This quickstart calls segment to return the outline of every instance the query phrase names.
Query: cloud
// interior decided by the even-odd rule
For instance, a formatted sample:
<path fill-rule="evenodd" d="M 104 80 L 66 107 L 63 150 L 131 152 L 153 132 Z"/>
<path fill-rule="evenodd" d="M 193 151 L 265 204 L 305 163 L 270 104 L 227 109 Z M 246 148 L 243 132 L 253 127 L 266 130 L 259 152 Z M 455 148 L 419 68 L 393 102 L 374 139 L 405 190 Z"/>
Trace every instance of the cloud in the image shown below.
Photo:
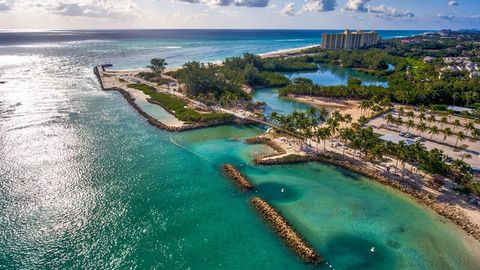
<path fill-rule="evenodd" d="M 460 22 L 480 22 L 480 14 L 464 16 L 458 16 L 451 14 L 439 14 L 438 17 L 442 19 L 447 20 L 453 21 L 454 20 Z"/>
<path fill-rule="evenodd" d="M 112 0 L 52 0 L 48 1 L 44 1 L 33 3 L 32 5 L 38 8 L 40 8 L 48 12 L 65 16 L 78 17 L 118 17 L 132 14 L 132 12 L 136 7 L 133 3 L 128 0 L 120 0 L 116 1 Z"/>
<path fill-rule="evenodd" d="M 448 3 L 449 6 L 458 6 L 459 5 L 458 1 L 454 0 L 449 0 Z"/>
<path fill-rule="evenodd" d="M 414 13 L 408 10 L 399 10 L 392 7 L 388 7 L 383 4 L 376 6 L 366 5 L 372 0 L 348 0 L 345 6 L 345 10 L 357 12 L 368 13 L 375 14 L 376 17 L 388 19 L 395 18 L 406 17 L 410 18 L 415 17 Z"/>
<path fill-rule="evenodd" d="M 383 5 L 377 6 L 368 6 L 368 12 L 371 13 L 375 13 L 378 17 L 387 18 L 392 18 L 407 17 L 411 18 L 416 16 L 415 15 L 414 13 L 408 10 L 399 10 L 391 7 L 387 7 L 382 4 Z"/>
<path fill-rule="evenodd" d="M 439 14 L 438 17 L 445 20 L 452 20 L 456 17 L 454 15 L 450 14 Z"/>
<path fill-rule="evenodd" d="M 345 7 L 346 10 L 362 12 L 368 12 L 368 8 L 366 5 L 367 3 L 371 1 L 372 0 L 348 0 Z"/>
<path fill-rule="evenodd" d="M 292 2 L 290 3 L 285 4 L 285 5 L 281 12 L 283 15 L 290 16 L 295 16 L 295 3 Z"/>
<path fill-rule="evenodd" d="M 268 6 L 269 2 L 269 0 L 175 0 L 179 2 L 198 4 L 203 4 L 211 6 L 229 6 L 248 7 L 264 7 Z"/>
<path fill-rule="evenodd" d="M 11 9 L 10 4 L 4 0 L 0 0 L 0 11 L 6 11 Z"/>
<path fill-rule="evenodd" d="M 336 0 L 307 0 L 307 2 L 303 5 L 302 10 L 303 11 L 311 12 L 314 11 L 321 12 L 332 11 L 336 9 L 337 4 Z"/>

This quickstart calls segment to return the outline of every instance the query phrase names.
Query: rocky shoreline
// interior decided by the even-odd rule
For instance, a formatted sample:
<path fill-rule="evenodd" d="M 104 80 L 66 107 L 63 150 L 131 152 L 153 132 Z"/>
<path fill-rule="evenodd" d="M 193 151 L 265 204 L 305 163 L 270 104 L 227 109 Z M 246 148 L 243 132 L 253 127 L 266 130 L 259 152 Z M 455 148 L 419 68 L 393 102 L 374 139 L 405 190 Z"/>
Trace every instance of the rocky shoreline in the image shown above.
<path fill-rule="evenodd" d="M 245 190 L 252 190 L 255 188 L 254 187 L 251 183 L 234 165 L 230 164 L 224 164 L 223 168 L 225 172 L 229 177 L 231 179 L 240 187 Z"/>
<path fill-rule="evenodd" d="M 480 226 L 470 221 L 463 211 L 453 206 L 446 203 L 439 203 L 434 196 L 423 190 L 417 189 L 405 183 L 391 179 L 368 168 L 359 165 L 346 159 L 347 158 L 335 153 L 330 152 L 328 153 L 323 153 L 312 156 L 302 156 L 296 155 L 292 158 L 284 157 L 277 159 L 271 159 L 265 160 L 261 159 L 255 163 L 261 165 L 271 165 L 288 164 L 315 161 L 335 165 L 375 180 L 380 183 L 384 184 L 410 195 L 414 200 L 428 207 L 437 213 L 447 218 L 476 239 L 480 241 Z"/>
<path fill-rule="evenodd" d="M 314 264 L 318 264 L 322 263 L 324 259 L 312 248 L 310 244 L 305 241 L 285 219 L 281 216 L 279 212 L 262 199 L 258 197 L 253 197 L 250 201 L 254 207 L 258 210 L 261 215 L 267 222 L 277 233 L 288 247 L 306 263 Z"/>
<path fill-rule="evenodd" d="M 198 123 L 190 124 L 182 126 L 169 126 L 165 124 L 154 118 L 140 108 L 135 102 L 135 98 L 127 91 L 119 87 L 105 88 L 104 84 L 97 66 L 94 68 L 94 72 L 100 84 L 102 90 L 107 91 L 118 91 L 135 110 L 141 115 L 146 118 L 148 123 L 158 128 L 171 132 L 178 132 L 197 129 L 216 126 L 229 124 L 233 124 L 240 125 L 249 124 L 250 122 L 233 116 L 233 120 L 229 121 L 213 121 L 205 123 Z M 148 101 L 154 104 L 161 106 L 158 102 L 153 102 L 149 98 Z M 168 113 L 173 113 L 166 109 Z M 104 66 L 99 66 L 102 68 Z"/>
<path fill-rule="evenodd" d="M 264 144 L 268 146 L 274 150 L 277 154 L 278 155 L 284 154 L 287 152 L 286 151 L 271 139 L 266 137 L 258 136 L 250 138 L 249 138 L 245 140 L 245 143 L 250 144 Z"/>

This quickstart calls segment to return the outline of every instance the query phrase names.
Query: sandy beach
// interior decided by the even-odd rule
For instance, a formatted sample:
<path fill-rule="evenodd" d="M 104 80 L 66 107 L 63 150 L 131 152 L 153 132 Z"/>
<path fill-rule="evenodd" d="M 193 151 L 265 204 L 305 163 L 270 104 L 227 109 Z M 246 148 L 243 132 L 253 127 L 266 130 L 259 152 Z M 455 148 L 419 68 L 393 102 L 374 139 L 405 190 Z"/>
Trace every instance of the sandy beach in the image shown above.
<path fill-rule="evenodd" d="M 288 98 L 296 101 L 312 105 L 318 108 L 322 107 L 326 109 L 331 112 L 334 111 L 338 111 L 343 114 L 350 114 L 352 117 L 352 122 L 358 122 L 358 119 L 363 115 L 367 115 L 372 112 L 369 110 L 361 111 L 360 106 L 361 102 L 357 100 L 337 99 L 318 97 L 313 97 L 302 95 L 289 95 Z"/>

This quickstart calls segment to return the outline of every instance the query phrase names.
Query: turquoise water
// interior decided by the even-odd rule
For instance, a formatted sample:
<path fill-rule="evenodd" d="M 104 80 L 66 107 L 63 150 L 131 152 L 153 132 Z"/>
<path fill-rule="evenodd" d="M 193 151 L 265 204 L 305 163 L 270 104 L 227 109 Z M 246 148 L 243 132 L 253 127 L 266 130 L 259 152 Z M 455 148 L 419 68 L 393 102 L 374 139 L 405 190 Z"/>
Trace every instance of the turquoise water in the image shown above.
<path fill-rule="evenodd" d="M 299 72 L 285 73 L 286 76 L 292 79 L 301 77 L 311 79 L 316 84 L 331 86 L 340 85 L 346 85 L 350 77 L 361 79 L 364 85 L 374 85 L 387 86 L 387 82 L 383 79 L 370 75 L 361 73 L 349 68 L 344 68 L 336 66 L 324 64 L 319 64 L 319 71 L 309 72 Z M 278 88 L 256 88 L 252 98 L 256 101 L 265 102 L 267 105 L 264 112 L 268 115 L 274 112 L 282 114 L 289 114 L 296 110 L 304 111 L 310 108 L 311 106 L 304 103 L 281 97 L 278 94 Z"/>
<path fill-rule="evenodd" d="M 352 69 L 339 67 L 337 66 L 325 64 L 320 64 L 318 72 L 304 72 L 288 73 L 287 76 L 291 79 L 301 77 L 311 79 L 314 83 L 328 86 L 343 85 L 347 85 L 348 79 L 352 77 L 360 79 L 364 85 L 373 85 L 388 86 L 386 80 L 370 75 L 358 72 Z"/>
<path fill-rule="evenodd" d="M 181 133 L 169 133 L 150 126 L 117 92 L 102 92 L 92 73 L 92 67 L 98 61 L 105 62 L 98 55 L 78 51 L 76 45 L 66 44 L 54 49 L 17 47 L 0 48 L 0 80 L 8 82 L 0 85 L 0 252 L 0 269 L 268 269 L 331 269 L 326 265 L 311 267 L 300 262 L 283 244 L 252 209 L 248 202 L 253 193 L 241 193 L 222 173 L 221 164 L 235 163 L 258 187 L 258 193 L 282 212 L 285 216 L 335 269 L 480 269 L 478 256 L 472 256 L 472 250 L 479 250 L 479 244 L 468 238 L 452 224 L 394 191 L 363 178 L 334 167 L 314 163 L 300 165 L 265 167 L 252 165 L 251 161 L 255 155 L 271 153 L 265 146 L 244 144 L 241 140 L 263 132 L 257 127 L 224 126 Z"/>

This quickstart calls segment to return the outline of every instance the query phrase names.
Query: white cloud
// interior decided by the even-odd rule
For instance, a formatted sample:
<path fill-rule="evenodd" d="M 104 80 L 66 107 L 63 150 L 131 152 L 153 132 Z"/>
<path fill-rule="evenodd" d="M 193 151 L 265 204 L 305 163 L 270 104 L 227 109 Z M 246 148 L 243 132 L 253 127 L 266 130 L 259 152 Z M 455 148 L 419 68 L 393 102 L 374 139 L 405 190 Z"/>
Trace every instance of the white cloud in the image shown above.
<path fill-rule="evenodd" d="M 11 9 L 10 5 L 7 1 L 3 0 L 0 0 L 0 11 L 4 11 L 9 10 Z"/>
<path fill-rule="evenodd" d="M 450 14 L 439 14 L 438 17 L 442 19 L 448 20 L 452 20 L 456 17 L 454 15 Z"/>
<path fill-rule="evenodd" d="M 294 16 L 295 14 L 295 3 L 292 2 L 290 3 L 285 4 L 285 5 L 281 12 L 283 15 L 290 16 Z"/>
<path fill-rule="evenodd" d="M 454 20 L 460 22 L 460 21 L 465 22 L 465 21 L 476 22 L 480 22 L 480 14 L 464 16 L 458 16 L 451 14 L 439 14 L 438 17 L 445 20 Z"/>
<path fill-rule="evenodd" d="M 268 6 L 269 2 L 269 0 L 175 0 L 179 2 L 192 3 L 199 4 L 203 4 L 211 6 L 229 6 L 250 7 L 264 7 Z"/>
<path fill-rule="evenodd" d="M 399 10 L 391 7 L 387 7 L 382 4 L 383 5 L 377 6 L 368 6 L 368 12 L 377 14 L 378 17 L 387 18 L 409 17 L 415 17 L 414 13 L 408 10 Z"/>
<path fill-rule="evenodd" d="M 348 0 L 345 7 L 346 10 L 362 12 L 366 12 L 368 11 L 368 7 L 366 5 L 367 3 L 371 1 L 372 0 Z"/>
<path fill-rule="evenodd" d="M 311 12 L 314 11 L 320 12 L 333 11 L 336 7 L 337 3 L 336 0 L 307 0 L 305 4 L 303 5 L 302 10 L 303 11 Z"/>
<path fill-rule="evenodd" d="M 115 17 L 124 16 L 129 14 L 133 14 L 136 7 L 131 1 L 127 0 L 86 0 L 48 0 L 46 1 L 38 1 L 30 4 L 30 5 L 48 12 L 65 16 L 78 17 Z"/>
<path fill-rule="evenodd" d="M 459 5 L 458 1 L 454 0 L 449 0 L 448 3 L 449 6 L 458 6 Z"/>
<path fill-rule="evenodd" d="M 392 18 L 407 17 L 411 18 L 416 16 L 415 14 L 409 10 L 399 10 L 392 7 L 388 7 L 383 4 L 376 6 L 366 5 L 372 0 L 348 0 L 345 6 L 345 10 L 357 12 L 368 13 L 375 14 L 376 17 L 388 19 Z"/>

